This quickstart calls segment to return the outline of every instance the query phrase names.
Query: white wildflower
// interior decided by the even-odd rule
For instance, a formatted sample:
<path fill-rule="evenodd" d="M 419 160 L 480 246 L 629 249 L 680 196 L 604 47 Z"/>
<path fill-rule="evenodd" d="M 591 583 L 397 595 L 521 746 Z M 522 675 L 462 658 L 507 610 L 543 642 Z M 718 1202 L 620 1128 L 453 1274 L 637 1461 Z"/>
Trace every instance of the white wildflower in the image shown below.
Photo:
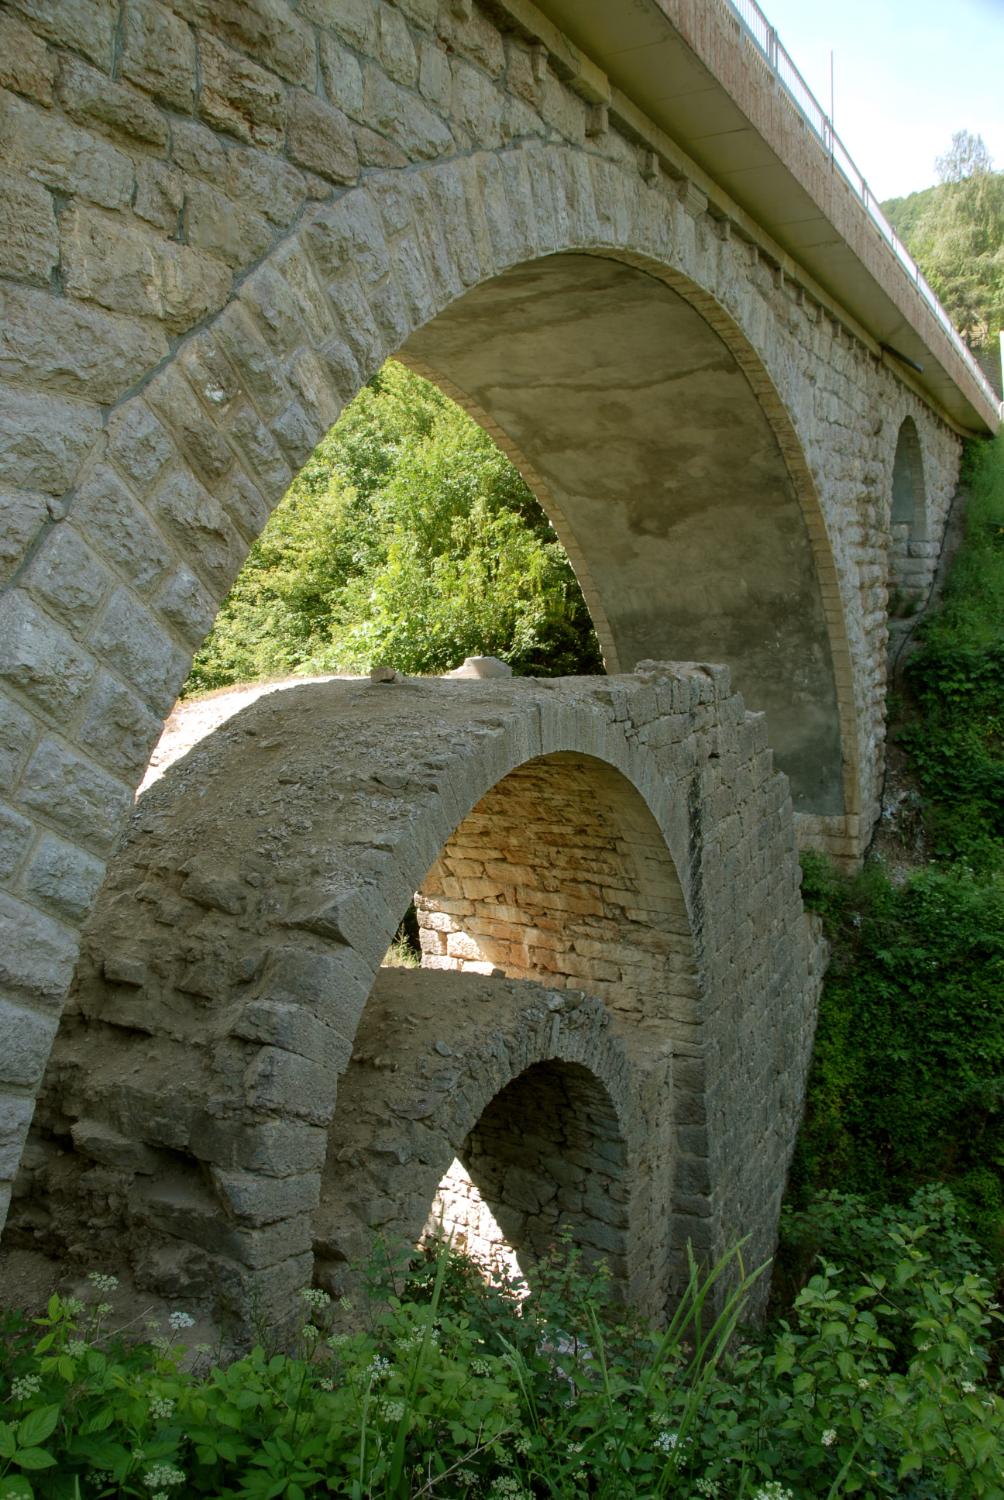
<path fill-rule="evenodd" d="M 172 1330 L 177 1331 L 189 1328 L 194 1326 L 195 1320 L 190 1314 L 184 1311 L 179 1310 L 171 1313 L 168 1318 L 168 1325 Z"/>
<path fill-rule="evenodd" d="M 962 1381 L 961 1389 L 964 1394 L 975 1394 L 977 1389 L 976 1383 L 970 1380 Z"/>
<path fill-rule="evenodd" d="M 151 1490 L 161 1486 L 171 1487 L 185 1483 L 185 1476 L 184 1472 L 167 1463 L 155 1465 L 144 1474 L 144 1483 Z"/>
<path fill-rule="evenodd" d="M 151 1399 L 149 1408 L 150 1414 L 155 1420 L 166 1420 L 172 1416 L 175 1408 L 175 1401 L 168 1398 L 155 1396 Z"/>
<path fill-rule="evenodd" d="M 116 1276 L 94 1271 L 90 1271 L 87 1277 L 97 1292 L 107 1294 L 111 1293 L 118 1289 L 119 1281 Z"/>
<path fill-rule="evenodd" d="M 822 1433 L 821 1440 L 823 1447 L 830 1447 L 837 1441 L 837 1432 L 833 1429 L 827 1429 Z"/>
<path fill-rule="evenodd" d="M 11 1398 L 15 1400 L 27 1400 L 39 1393 L 41 1386 L 41 1380 L 39 1376 L 32 1374 L 26 1374 L 13 1380 L 11 1384 Z"/>
<path fill-rule="evenodd" d="M 328 1293 L 322 1289 L 316 1288 L 303 1288 L 300 1293 L 301 1298 L 311 1309 L 322 1310 L 330 1304 L 331 1299 Z"/>

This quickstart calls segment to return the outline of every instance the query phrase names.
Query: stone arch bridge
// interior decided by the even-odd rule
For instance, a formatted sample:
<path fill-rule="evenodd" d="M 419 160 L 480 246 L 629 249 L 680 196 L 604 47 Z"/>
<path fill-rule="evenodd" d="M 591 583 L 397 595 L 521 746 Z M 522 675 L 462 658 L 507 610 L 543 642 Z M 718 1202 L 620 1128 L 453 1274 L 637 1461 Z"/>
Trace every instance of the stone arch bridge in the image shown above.
<path fill-rule="evenodd" d="M 393 353 L 428 373 L 470 409 L 521 467 L 570 553 L 613 673 L 647 658 L 724 661 L 750 709 L 765 712 L 778 767 L 789 778 L 799 838 L 853 863 L 877 815 L 882 756 L 888 583 L 922 594 L 931 576 L 956 478 L 961 435 L 989 431 L 998 413 L 963 358 L 723 2 L 644 0 L 625 9 L 616 35 L 595 30 L 611 7 L 524 0 L 241 0 L 9 0 L 0 14 L 0 459 L 5 500 L 0 545 L 0 1027 L 0 1215 L 4 1210 L 87 918 L 163 718 L 250 545 L 296 471 L 357 389 Z"/>
<path fill-rule="evenodd" d="M 452 1156 L 463 1155 L 516 1249 L 534 1255 L 567 1222 L 588 1251 L 609 1253 L 623 1292 L 656 1314 L 686 1271 L 686 1243 L 711 1261 L 748 1234 L 751 1256 L 768 1256 L 800 1109 L 822 966 L 822 944 L 802 914 L 789 789 L 766 746 L 766 723 L 731 690 L 727 669 L 649 663 L 630 677 L 539 680 L 328 682 L 266 695 L 206 739 L 146 792 L 98 900 L 37 1108 L 35 1138 L 10 1226 L 19 1240 L 80 1257 L 114 1241 L 142 1285 L 216 1295 L 237 1309 L 252 1296 L 277 1311 L 315 1271 L 331 1275 L 364 1250 L 372 1228 L 418 1237 Z M 416 891 L 424 956 L 422 972 L 379 970 L 381 961 Z"/>

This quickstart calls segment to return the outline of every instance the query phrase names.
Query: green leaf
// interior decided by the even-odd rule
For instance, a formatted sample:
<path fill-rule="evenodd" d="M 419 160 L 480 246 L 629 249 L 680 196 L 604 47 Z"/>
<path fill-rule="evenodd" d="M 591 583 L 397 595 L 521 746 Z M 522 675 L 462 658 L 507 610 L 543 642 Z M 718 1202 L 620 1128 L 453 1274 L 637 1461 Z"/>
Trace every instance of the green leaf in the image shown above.
<path fill-rule="evenodd" d="M 57 1403 L 36 1408 L 20 1421 L 17 1431 L 18 1444 L 28 1448 L 33 1448 L 47 1439 L 55 1429 L 60 1415 L 60 1407 Z"/>
<path fill-rule="evenodd" d="M 0 1421 L 0 1458 L 12 1459 L 17 1446 L 14 1428 Z"/>
<path fill-rule="evenodd" d="M 32 1471 L 46 1469 L 55 1466 L 57 1460 L 44 1450 L 39 1448 L 32 1447 L 19 1450 L 15 1453 L 13 1461 L 19 1466 Z"/>

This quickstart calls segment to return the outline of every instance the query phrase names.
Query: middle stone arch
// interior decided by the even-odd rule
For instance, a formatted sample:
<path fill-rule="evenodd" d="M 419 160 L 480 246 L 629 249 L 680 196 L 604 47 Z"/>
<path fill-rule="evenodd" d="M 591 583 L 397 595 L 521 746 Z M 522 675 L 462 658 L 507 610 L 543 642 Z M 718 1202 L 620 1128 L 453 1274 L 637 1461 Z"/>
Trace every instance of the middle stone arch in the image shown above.
<path fill-rule="evenodd" d="M 762 717 L 746 713 L 723 668 L 653 663 L 629 678 L 560 680 L 325 682 L 264 696 L 176 764 L 144 795 L 85 935 L 82 958 L 37 1112 L 36 1188 L 61 1204 L 46 1232 L 79 1247 L 117 1235 L 141 1284 L 211 1288 L 233 1306 L 282 1307 L 313 1272 L 313 1233 L 338 1091 L 377 971 L 405 908 L 464 822 L 511 775 L 521 797 L 544 765 L 551 780 L 532 791 L 543 811 L 564 789 L 588 824 L 614 836 L 621 917 L 622 938 L 634 923 L 645 941 L 627 945 L 645 971 L 641 981 L 608 974 L 587 985 L 569 966 L 578 934 L 563 922 L 562 962 L 539 970 L 551 987 L 588 988 L 640 1048 L 674 1054 L 674 1097 L 651 1101 L 653 1129 L 672 1132 L 674 1165 L 670 1264 L 653 1295 L 671 1299 L 688 1241 L 708 1261 L 746 1234 L 756 1255 L 769 1253 L 800 1106 L 818 989 L 820 952 L 801 914 L 791 806 L 785 779 L 772 771 Z M 525 811 L 507 819 L 542 834 Z"/>

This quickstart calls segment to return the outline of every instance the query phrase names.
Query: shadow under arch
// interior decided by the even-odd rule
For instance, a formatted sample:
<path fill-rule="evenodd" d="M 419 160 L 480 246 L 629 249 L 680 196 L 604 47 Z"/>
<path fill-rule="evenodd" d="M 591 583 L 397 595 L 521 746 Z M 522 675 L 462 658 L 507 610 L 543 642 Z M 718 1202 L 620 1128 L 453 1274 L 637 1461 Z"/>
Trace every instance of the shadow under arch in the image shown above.
<path fill-rule="evenodd" d="M 726 661 L 750 706 L 767 712 L 778 765 L 790 778 L 795 810 L 826 817 L 860 809 L 851 668 L 836 569 L 816 488 L 798 435 L 760 356 L 719 302 L 682 273 L 643 255 L 592 248 L 552 254 L 511 268 L 466 292 L 409 336 L 395 356 L 437 384 L 487 430 L 518 467 L 553 524 L 578 576 L 610 671 L 630 670 L 639 659 L 696 659 Z"/>

